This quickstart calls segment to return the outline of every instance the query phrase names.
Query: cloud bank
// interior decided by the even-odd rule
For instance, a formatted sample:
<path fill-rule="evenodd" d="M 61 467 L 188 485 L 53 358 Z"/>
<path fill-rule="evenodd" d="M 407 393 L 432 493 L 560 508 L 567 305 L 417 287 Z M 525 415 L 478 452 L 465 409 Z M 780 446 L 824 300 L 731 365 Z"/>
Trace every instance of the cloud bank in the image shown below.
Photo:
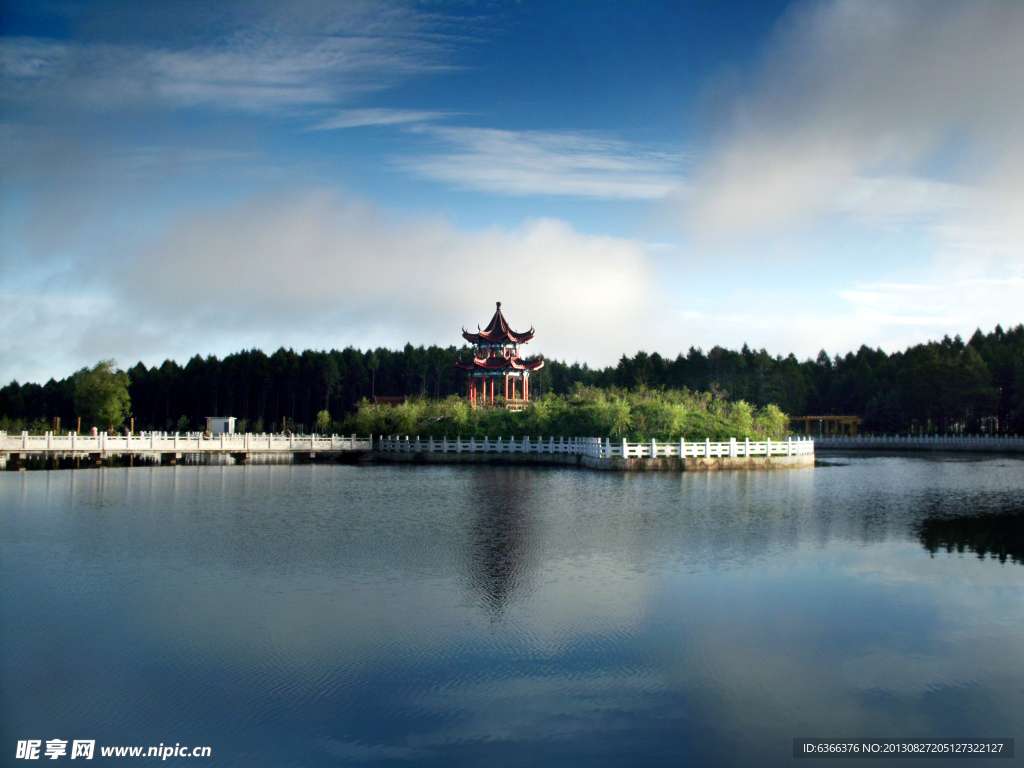
<path fill-rule="evenodd" d="M 64 305 L 59 289 L 4 296 L 0 324 L 5 330 L 4 378 L 53 376 L 110 355 L 129 365 L 139 358 L 153 364 L 165 354 L 225 353 L 246 346 L 340 347 L 345 345 L 462 344 L 460 329 L 488 321 L 498 300 L 514 326 L 537 326 L 536 352 L 608 363 L 634 344 L 658 295 L 645 246 L 634 240 L 581 234 L 562 221 L 540 218 L 513 229 L 461 232 L 442 218 L 395 219 L 363 201 L 326 190 L 250 198 L 232 207 L 183 217 L 158 236 L 128 253 L 108 253 L 79 263 L 65 280 L 69 286 L 93 285 L 95 297 Z M 49 341 L 60 335 L 67 359 L 55 361 Z M 74 309 L 75 322 L 70 324 L 68 306 Z"/>
<path fill-rule="evenodd" d="M 822 345 L 849 349 L 865 342 L 891 349 L 938 336 L 1024 322 L 1024 102 L 1024 6 L 1018 3 L 886 2 L 841 0 L 792 6 L 769 39 L 760 62 L 730 96 L 708 93 L 716 115 L 685 188 L 672 195 L 668 209 L 690 239 L 691 252 L 746 272 L 766 259 L 801 288 L 774 296 L 812 323 Z M 731 305 L 773 298 L 747 281 L 731 297 Z M 723 329 L 751 319 L 741 314 L 721 316 Z M 800 333 L 789 332 L 796 349 L 807 349 Z M 816 299 L 832 301 L 829 307 L 813 307 Z"/>
<path fill-rule="evenodd" d="M 1024 7 L 1016 3 L 889 3 L 846 1 L 799 6 L 781 24 L 747 93 L 736 100 L 695 176 L 686 211 L 688 223 L 704 235 L 787 227 L 840 209 L 876 218 L 897 214 L 928 215 L 965 207 L 972 195 L 1019 203 L 1024 184 L 1019 181 L 1024 145 L 1019 127 L 1024 119 Z"/>

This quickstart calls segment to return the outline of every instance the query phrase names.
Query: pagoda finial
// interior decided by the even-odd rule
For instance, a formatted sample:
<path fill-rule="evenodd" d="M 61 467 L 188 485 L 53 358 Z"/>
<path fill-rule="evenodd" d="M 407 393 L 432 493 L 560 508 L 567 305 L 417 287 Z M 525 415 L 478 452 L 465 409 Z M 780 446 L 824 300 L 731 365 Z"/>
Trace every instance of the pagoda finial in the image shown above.
<path fill-rule="evenodd" d="M 496 303 L 496 307 L 499 311 L 502 303 L 499 301 L 497 302 Z"/>

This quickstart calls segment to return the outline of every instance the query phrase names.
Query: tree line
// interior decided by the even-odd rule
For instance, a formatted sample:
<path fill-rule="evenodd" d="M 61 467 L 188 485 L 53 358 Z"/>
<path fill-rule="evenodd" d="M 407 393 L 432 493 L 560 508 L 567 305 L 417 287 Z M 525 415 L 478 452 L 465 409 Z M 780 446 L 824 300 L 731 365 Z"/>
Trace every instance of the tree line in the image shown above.
<path fill-rule="evenodd" d="M 570 394 L 579 385 L 604 389 L 717 391 L 761 409 L 772 403 L 791 416 L 837 414 L 861 416 L 865 432 L 969 432 L 1024 433 L 1024 324 L 1005 331 L 999 326 L 986 335 L 978 329 L 968 341 L 947 337 L 890 354 L 865 346 L 844 356 L 831 357 L 823 350 L 814 360 L 770 355 L 767 351 L 692 348 L 674 358 L 640 352 L 604 369 L 550 359 L 531 381 L 531 395 Z M 203 430 L 206 416 L 229 415 L 239 418 L 238 429 L 251 431 L 312 430 L 321 411 L 329 412 L 333 428 L 355 412 L 360 401 L 378 396 L 414 396 L 437 400 L 466 393 L 466 375 L 452 365 L 457 356 L 467 360 L 473 352 L 469 347 L 407 346 L 402 349 L 303 351 L 282 348 L 269 355 L 258 349 L 241 351 L 222 358 L 195 356 L 183 366 L 171 359 L 151 368 L 140 362 L 125 372 L 135 430 Z M 0 389 L 0 430 L 49 430 L 59 416 L 62 429 L 72 428 L 83 417 L 83 427 L 109 427 L 82 398 L 83 370 L 66 378 L 41 384 L 12 382 Z"/>

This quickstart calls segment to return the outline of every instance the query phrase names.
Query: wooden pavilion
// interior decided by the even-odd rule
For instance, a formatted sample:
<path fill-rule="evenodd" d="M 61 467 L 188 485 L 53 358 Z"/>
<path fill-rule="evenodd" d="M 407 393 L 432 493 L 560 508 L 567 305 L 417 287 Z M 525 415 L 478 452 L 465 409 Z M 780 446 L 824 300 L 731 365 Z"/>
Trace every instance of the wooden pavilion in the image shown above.
<path fill-rule="evenodd" d="M 469 374 L 469 398 L 472 406 L 494 405 L 496 396 L 503 395 L 506 407 L 516 410 L 524 408 L 529 401 L 529 384 L 530 374 L 544 367 L 543 358 L 528 362 L 520 357 L 519 346 L 527 343 L 534 337 L 534 328 L 522 333 L 511 330 L 501 311 L 501 302 L 497 302 L 495 314 L 486 328 L 474 334 L 463 329 L 463 337 L 476 347 L 473 359 L 467 362 L 456 361 L 455 365 Z M 501 386 L 496 385 L 499 379 L 503 380 Z"/>

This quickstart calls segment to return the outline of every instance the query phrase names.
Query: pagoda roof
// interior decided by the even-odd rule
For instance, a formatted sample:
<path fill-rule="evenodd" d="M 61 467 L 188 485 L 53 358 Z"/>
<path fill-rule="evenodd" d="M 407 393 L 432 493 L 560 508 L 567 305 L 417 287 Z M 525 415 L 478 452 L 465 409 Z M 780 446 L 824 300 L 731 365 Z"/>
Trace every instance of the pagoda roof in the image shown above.
<path fill-rule="evenodd" d="M 470 362 L 456 361 L 455 366 L 463 370 L 470 371 L 476 370 L 492 372 L 503 371 L 535 371 L 544 367 L 544 360 L 540 359 L 533 361 L 525 361 L 519 358 L 508 358 L 501 356 L 491 356 L 483 358 L 474 358 Z"/>
<path fill-rule="evenodd" d="M 468 341 L 475 344 L 525 343 L 531 340 L 535 334 L 532 326 L 528 332 L 518 332 L 511 330 L 501 311 L 501 302 L 496 302 L 496 311 L 487 327 L 483 330 L 476 333 L 468 332 L 463 328 L 463 337 Z"/>

